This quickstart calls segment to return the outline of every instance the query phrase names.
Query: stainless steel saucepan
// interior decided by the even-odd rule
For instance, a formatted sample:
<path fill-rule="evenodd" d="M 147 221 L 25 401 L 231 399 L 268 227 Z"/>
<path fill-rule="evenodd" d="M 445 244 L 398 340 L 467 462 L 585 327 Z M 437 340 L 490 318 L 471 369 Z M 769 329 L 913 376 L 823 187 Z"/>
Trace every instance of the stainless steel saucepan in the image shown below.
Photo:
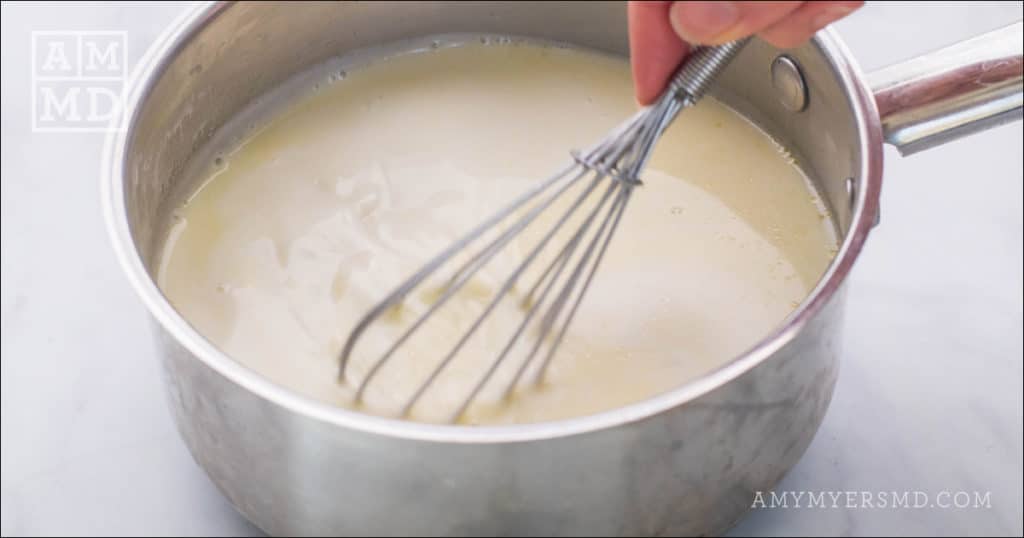
<path fill-rule="evenodd" d="M 333 3 L 230 3 L 199 6 L 182 17 L 144 58 L 128 97 L 128 128 L 109 139 L 103 192 L 109 229 L 123 268 L 154 319 L 167 389 L 180 432 L 198 462 L 235 506 L 261 529 L 273 534 L 615 534 L 711 534 L 728 529 L 751 505 L 754 490 L 769 490 L 800 457 L 822 420 L 836 381 L 846 278 L 877 218 L 884 141 L 910 153 L 1022 116 L 1021 23 L 865 76 L 834 32 L 825 31 L 799 49 L 780 51 L 760 41 L 752 42 L 719 80 L 717 97 L 755 122 L 791 150 L 827 199 L 843 239 L 841 249 L 817 288 L 793 316 L 746 353 L 704 377 L 649 400 L 596 415 L 542 424 L 475 428 L 411 423 L 374 417 L 318 403 L 276 385 L 219 352 L 174 310 L 154 284 L 154 256 L 168 199 L 184 179 L 183 168 L 215 132 L 247 104 L 303 70 L 349 51 L 433 34 L 472 33 L 526 36 L 627 55 L 625 7 L 619 2 L 416 2 L 399 5 L 377 1 Z"/>

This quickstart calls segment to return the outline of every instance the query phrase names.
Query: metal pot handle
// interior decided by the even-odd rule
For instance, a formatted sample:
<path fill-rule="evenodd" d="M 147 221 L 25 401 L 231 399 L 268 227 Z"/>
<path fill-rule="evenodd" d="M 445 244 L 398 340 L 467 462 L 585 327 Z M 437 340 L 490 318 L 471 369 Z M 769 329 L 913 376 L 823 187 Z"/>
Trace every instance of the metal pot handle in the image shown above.
<path fill-rule="evenodd" d="M 868 83 L 874 93 L 886 142 L 896 147 L 902 155 L 909 155 L 978 132 L 1022 118 L 1022 22 L 1018 22 L 927 54 L 874 71 L 867 76 Z"/>

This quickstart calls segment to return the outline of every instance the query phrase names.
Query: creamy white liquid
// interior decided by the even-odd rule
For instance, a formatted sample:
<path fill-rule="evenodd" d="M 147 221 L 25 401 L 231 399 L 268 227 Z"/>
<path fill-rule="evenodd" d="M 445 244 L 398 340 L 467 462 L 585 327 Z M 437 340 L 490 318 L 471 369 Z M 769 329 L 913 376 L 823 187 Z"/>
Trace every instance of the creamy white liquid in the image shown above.
<path fill-rule="evenodd" d="M 626 62 L 573 50 L 509 44 L 473 45 L 402 55 L 361 69 L 292 105 L 208 170 L 209 179 L 179 212 L 164 251 L 158 282 L 175 307 L 204 335 L 227 354 L 282 385 L 325 402 L 351 406 L 353 384 L 365 376 L 370 364 L 435 298 L 448 272 L 440 273 L 360 339 L 344 385 L 337 382 L 338 353 L 353 325 L 366 311 L 428 259 L 520 193 L 567 164 L 569 149 L 588 147 L 636 110 Z M 710 98 L 683 112 L 662 139 L 571 328 L 539 387 L 531 384 L 534 362 L 511 401 L 500 402 L 501 389 L 522 361 L 528 346 L 515 349 L 463 418 L 468 423 L 536 422 L 593 413 L 656 395 L 710 371 L 748 349 L 790 314 L 818 281 L 835 252 L 836 240 L 822 203 L 789 157 L 768 136 Z M 557 214 L 547 211 L 544 218 L 490 265 L 411 339 L 371 383 L 360 409 L 392 415 L 446 353 Z M 444 421 L 495 357 L 524 315 L 518 304 L 535 273 L 526 275 L 411 412 L 413 420 Z"/>

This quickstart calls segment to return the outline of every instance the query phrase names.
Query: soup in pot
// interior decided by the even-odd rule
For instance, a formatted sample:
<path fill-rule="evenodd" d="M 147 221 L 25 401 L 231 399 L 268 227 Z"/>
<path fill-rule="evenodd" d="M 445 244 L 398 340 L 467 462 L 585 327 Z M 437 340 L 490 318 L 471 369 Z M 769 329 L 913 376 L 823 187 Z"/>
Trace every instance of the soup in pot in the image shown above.
<path fill-rule="evenodd" d="M 161 255 L 158 283 L 169 300 L 196 329 L 223 352 L 282 386 L 321 401 L 388 416 L 400 409 L 568 204 L 560 200 L 432 317 L 380 371 L 357 406 L 353 392 L 382 351 L 437 299 L 448 272 L 441 272 L 375 323 L 356 346 L 343 383 L 338 381 L 339 351 L 362 315 L 438 252 L 518 195 L 569 163 L 569 149 L 588 147 L 637 110 L 627 62 L 587 51 L 505 41 L 409 51 L 341 72 L 334 68 L 301 96 L 262 106 L 259 127 L 200 167 L 200 187 L 175 211 Z M 541 383 L 532 383 L 543 354 L 533 360 L 512 396 L 503 400 L 503 389 L 525 358 L 529 331 L 460 419 L 465 424 L 529 423 L 592 414 L 652 397 L 706 374 L 749 349 L 792 314 L 819 280 L 836 251 L 837 239 L 824 203 L 788 153 L 751 123 L 710 97 L 681 113 L 659 143 L 590 287 Z M 502 349 L 529 306 L 521 300 L 535 275 L 528 272 L 411 410 L 411 420 L 445 421 Z"/>

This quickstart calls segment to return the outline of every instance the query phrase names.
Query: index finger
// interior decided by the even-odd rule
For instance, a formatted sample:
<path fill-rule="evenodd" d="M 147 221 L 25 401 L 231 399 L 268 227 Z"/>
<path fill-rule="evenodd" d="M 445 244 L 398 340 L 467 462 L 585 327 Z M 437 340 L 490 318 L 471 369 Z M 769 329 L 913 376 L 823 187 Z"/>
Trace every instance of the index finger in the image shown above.
<path fill-rule="evenodd" d="M 672 1 L 630 1 L 628 5 L 629 35 L 632 72 L 637 99 L 642 104 L 648 104 L 658 97 L 673 73 L 688 52 L 690 47 L 676 33 L 671 24 L 669 13 Z"/>

